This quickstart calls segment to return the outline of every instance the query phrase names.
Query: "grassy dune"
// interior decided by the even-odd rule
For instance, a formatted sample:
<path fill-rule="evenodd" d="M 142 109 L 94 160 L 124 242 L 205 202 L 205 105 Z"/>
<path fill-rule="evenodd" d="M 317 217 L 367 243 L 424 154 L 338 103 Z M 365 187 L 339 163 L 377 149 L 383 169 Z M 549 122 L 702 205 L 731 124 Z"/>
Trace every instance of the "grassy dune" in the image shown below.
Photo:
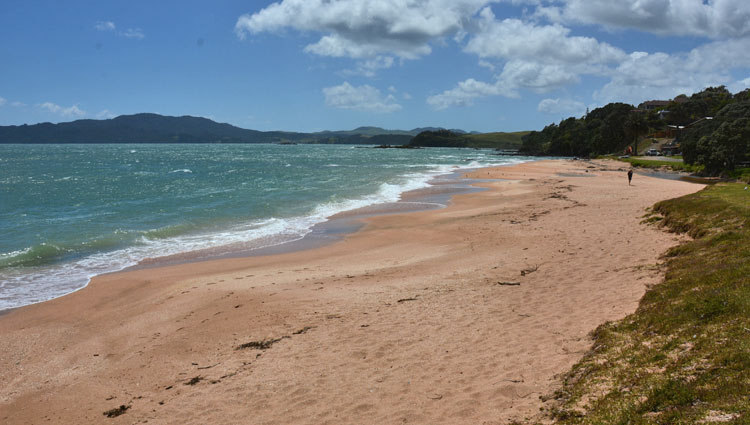
<path fill-rule="evenodd" d="M 672 231 L 688 234 L 695 239 L 671 250 L 666 256 L 666 281 L 650 289 L 643 298 L 637 311 L 623 320 L 604 324 L 595 331 L 595 347 L 565 376 L 563 388 L 551 396 L 558 400 L 548 413 L 560 424 L 685 424 L 708 423 L 750 424 L 750 280 L 750 191 L 745 184 L 732 183 L 711 186 L 695 194 L 658 203 L 645 221 L 666 227 Z"/>

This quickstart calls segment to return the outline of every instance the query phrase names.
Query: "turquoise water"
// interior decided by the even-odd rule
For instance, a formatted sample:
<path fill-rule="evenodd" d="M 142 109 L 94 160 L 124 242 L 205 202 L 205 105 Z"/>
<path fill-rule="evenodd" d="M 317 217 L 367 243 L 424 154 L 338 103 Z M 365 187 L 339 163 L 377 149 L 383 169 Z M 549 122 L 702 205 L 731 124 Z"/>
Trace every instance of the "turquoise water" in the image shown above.
<path fill-rule="evenodd" d="M 312 227 L 337 213 L 379 203 L 398 201 L 403 192 L 428 186 L 433 177 L 459 169 L 519 162 L 524 158 L 493 156 L 491 151 L 451 149 L 396 150 L 317 145 L 216 145 L 135 144 L 131 145 L 0 145 L 0 310 L 47 300 L 82 288 L 94 275 L 120 270 L 148 258 L 211 249 L 213 253 L 246 251 L 297 240 L 305 236 Z"/>

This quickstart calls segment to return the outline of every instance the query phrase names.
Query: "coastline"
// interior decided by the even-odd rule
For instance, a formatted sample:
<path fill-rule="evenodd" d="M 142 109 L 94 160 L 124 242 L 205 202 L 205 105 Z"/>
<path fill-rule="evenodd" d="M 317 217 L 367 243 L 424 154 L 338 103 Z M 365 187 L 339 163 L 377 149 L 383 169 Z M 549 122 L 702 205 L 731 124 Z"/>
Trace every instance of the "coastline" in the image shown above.
<path fill-rule="evenodd" d="M 99 229 L 88 232 L 86 223 L 76 223 L 83 231 L 30 242 L 11 237 L 9 253 L 3 257 L 1 310 L 47 301 L 80 290 L 95 276 L 131 269 L 224 258 L 281 253 L 288 250 L 309 249 L 332 241 L 359 228 L 357 220 L 335 220 L 360 212 L 362 216 L 427 209 L 434 206 L 396 201 L 437 181 L 462 169 L 476 168 L 484 162 L 494 163 L 495 159 L 463 152 L 457 155 L 447 154 L 439 150 L 418 157 L 404 167 L 405 158 L 399 156 L 374 179 L 351 176 L 352 164 L 362 160 L 351 156 L 351 149 L 318 150 L 309 155 L 326 166 L 317 167 L 309 194 L 300 194 L 297 186 L 287 188 L 305 200 L 298 205 L 283 195 L 285 182 L 278 183 L 272 178 L 267 182 L 252 173 L 231 181 L 238 189 L 246 186 L 244 179 L 252 182 L 241 196 L 234 193 L 216 202 L 196 195 L 195 203 L 183 201 L 191 196 L 174 196 L 158 204 L 133 209 L 140 217 L 134 225 L 132 213 L 126 208 L 117 208 L 98 224 Z M 224 174 L 213 171 L 185 191 L 201 195 L 217 176 L 235 175 L 233 167 Z M 143 172 L 155 179 L 154 185 L 172 183 L 189 177 L 171 177 L 174 170 L 162 175 L 156 171 Z M 218 213 L 210 208 L 197 208 L 204 203 L 227 205 L 226 212 Z M 126 149 L 123 153 L 129 161 L 139 162 L 131 157 L 140 149 Z M 290 163 L 269 160 L 286 173 Z M 343 167 L 329 178 L 328 166 Z M 47 235 L 52 229 L 35 228 L 37 235 Z M 305 174 L 307 168 L 300 166 L 294 173 Z M 247 203 L 247 199 L 257 195 L 259 201 Z M 368 205 L 378 205 L 377 211 L 368 211 Z M 269 152 L 271 160 L 280 152 Z M 81 209 L 99 208 L 86 204 Z M 121 195 L 127 199 L 130 194 L 125 190 Z M 448 185 L 459 181 L 455 175 Z M 166 174 L 166 182 L 157 179 Z M 58 180 L 69 182 L 68 176 Z M 165 209 L 172 215 L 159 213 Z M 14 262 L 25 266 L 13 267 Z M 27 217 L 20 212 L 14 216 Z M 347 190 L 347 182 L 354 183 Z"/>
<path fill-rule="evenodd" d="M 299 239 L 250 249 L 240 249 L 219 254 L 213 254 L 212 248 L 161 257 L 143 259 L 137 264 L 113 273 L 150 268 L 209 261 L 284 254 L 319 248 L 337 242 L 358 231 L 365 226 L 365 219 L 381 216 L 412 213 L 446 208 L 454 196 L 485 190 L 476 186 L 477 180 L 464 177 L 468 174 L 481 168 L 456 169 L 455 171 L 435 176 L 428 181 L 429 186 L 403 192 L 399 201 L 377 203 L 337 213 L 312 226 L 309 232 Z"/>
<path fill-rule="evenodd" d="M 85 283 L 59 295 L 26 304 L 9 307 L 0 306 L 0 315 L 21 307 L 42 303 L 72 294 L 85 288 L 97 276 L 126 271 L 232 258 L 273 255 L 318 248 L 333 243 L 358 230 L 364 225 L 363 219 L 380 215 L 403 214 L 447 207 L 453 195 L 483 190 L 473 186 L 474 181 L 463 177 L 466 173 L 479 168 L 461 168 L 457 166 L 453 170 L 435 175 L 426 182 L 428 186 L 401 192 L 399 201 L 381 202 L 336 213 L 311 226 L 308 232 L 298 238 L 254 247 L 238 246 L 231 244 L 183 251 L 178 253 L 142 258 L 137 263 L 118 269 L 91 274 Z"/>
<path fill-rule="evenodd" d="M 96 277 L 87 288 L 67 296 L 0 314 L 0 333 L 9 343 L 0 350 L 0 418 L 5 423 L 37 422 L 47 418 L 67 423 L 100 423 L 104 411 L 123 405 L 132 407 L 116 421 L 162 423 L 234 423 L 253 416 L 260 423 L 337 423 L 349 419 L 362 423 L 388 423 L 405 420 L 417 423 L 494 423 L 534 415 L 542 404 L 537 398 L 555 388 L 555 374 L 566 371 L 589 347 L 588 333 L 604 321 L 617 319 L 633 311 L 646 287 L 660 281 L 659 256 L 680 238 L 639 223 L 647 207 L 660 200 L 698 191 L 701 185 L 639 176 L 629 188 L 621 171 L 600 162 L 556 160 L 477 170 L 469 174 L 472 178 L 501 179 L 477 184 L 488 190 L 455 196 L 449 208 L 366 218 L 364 227 L 334 243 L 313 249 L 262 257 L 232 258 L 121 272 Z M 253 341 L 275 341 L 266 350 L 236 348 Z"/>

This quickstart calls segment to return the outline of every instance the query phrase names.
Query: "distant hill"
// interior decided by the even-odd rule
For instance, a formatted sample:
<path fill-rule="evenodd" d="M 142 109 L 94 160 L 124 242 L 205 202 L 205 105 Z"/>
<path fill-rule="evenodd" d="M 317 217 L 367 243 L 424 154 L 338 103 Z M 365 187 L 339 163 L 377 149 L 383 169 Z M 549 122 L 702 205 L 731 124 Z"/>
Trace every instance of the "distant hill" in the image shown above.
<path fill-rule="evenodd" d="M 425 131 L 434 131 L 443 130 L 443 128 L 435 127 L 427 127 L 415 128 L 411 130 L 396 130 L 384 129 L 379 127 L 363 126 L 349 131 L 325 131 L 311 134 L 330 137 L 351 136 L 357 135 L 366 136 L 397 135 L 407 135 L 413 137 Z M 448 131 L 462 134 L 466 134 L 466 131 L 458 129 L 452 129 Z"/>
<path fill-rule="evenodd" d="M 188 116 L 175 117 L 149 113 L 140 113 L 103 120 L 86 119 L 56 124 L 48 123 L 14 126 L 0 126 L 0 143 L 277 143 L 286 142 L 301 143 L 401 145 L 407 144 L 413 137 L 427 129 L 438 130 L 437 128 L 418 128 L 411 130 L 389 130 L 376 127 L 361 127 L 347 131 L 328 131 L 309 133 L 274 131 L 261 131 L 245 129 L 224 123 L 218 123 L 207 118 Z M 463 130 L 453 130 L 464 134 Z"/>
<path fill-rule="evenodd" d="M 79 120 L 60 124 L 45 123 L 30 125 L 0 127 L 0 143 L 178 143 L 215 142 L 230 143 L 253 143 L 281 141 L 288 135 L 281 132 L 264 132 L 243 129 L 227 124 L 217 123 L 209 119 L 189 116 L 174 117 L 148 113 L 125 115 L 105 120 Z"/>
<path fill-rule="evenodd" d="M 413 146 L 424 147 L 458 147 L 481 148 L 508 149 L 517 149 L 521 147 L 522 143 L 522 137 L 530 133 L 528 131 L 508 133 L 501 132 L 477 134 L 458 133 L 454 131 L 441 129 L 434 131 L 424 131 L 413 138 L 409 144 Z"/>

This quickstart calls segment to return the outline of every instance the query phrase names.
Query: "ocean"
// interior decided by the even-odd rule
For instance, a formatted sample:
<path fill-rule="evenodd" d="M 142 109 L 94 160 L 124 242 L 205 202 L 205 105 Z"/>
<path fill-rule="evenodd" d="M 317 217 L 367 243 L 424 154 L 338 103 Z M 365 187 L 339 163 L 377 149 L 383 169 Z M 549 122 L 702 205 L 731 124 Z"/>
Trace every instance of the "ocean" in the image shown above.
<path fill-rule="evenodd" d="M 430 187 L 436 178 L 467 169 L 522 162 L 529 158 L 498 156 L 489 150 L 427 148 L 414 150 L 331 145 L 207 144 L 136 144 L 82 145 L 0 145 L 0 310 L 41 302 L 84 288 L 93 276 L 135 266 L 147 259 L 190 253 L 203 253 L 186 257 L 195 259 L 238 253 L 251 254 L 256 250 L 298 241 L 336 214 L 369 206 L 397 202 L 405 192 Z"/>

